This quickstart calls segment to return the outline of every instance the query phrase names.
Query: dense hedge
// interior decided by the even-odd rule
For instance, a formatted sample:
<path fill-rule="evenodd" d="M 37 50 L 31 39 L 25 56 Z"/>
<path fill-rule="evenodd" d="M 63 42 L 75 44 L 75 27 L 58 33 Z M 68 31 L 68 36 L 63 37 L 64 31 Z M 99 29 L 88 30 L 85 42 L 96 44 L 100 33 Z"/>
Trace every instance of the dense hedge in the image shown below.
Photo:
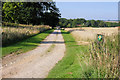
<path fill-rule="evenodd" d="M 80 18 L 79 20 L 79 18 L 75 19 L 71 19 L 61 18 L 59 22 L 59 26 L 64 27 L 85 27 L 83 26 L 88 27 L 115 27 L 119 25 L 119 23 L 113 22 L 107 22 L 100 20 L 85 20 L 84 18 Z"/>

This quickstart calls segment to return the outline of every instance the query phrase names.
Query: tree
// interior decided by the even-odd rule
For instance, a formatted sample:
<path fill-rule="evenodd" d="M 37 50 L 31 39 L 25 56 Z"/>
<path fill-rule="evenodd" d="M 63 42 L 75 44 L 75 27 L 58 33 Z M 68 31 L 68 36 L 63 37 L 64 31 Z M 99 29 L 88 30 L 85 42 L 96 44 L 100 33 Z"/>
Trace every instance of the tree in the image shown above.
<path fill-rule="evenodd" d="M 76 20 L 73 20 L 72 25 L 72 27 L 75 27 L 77 25 Z"/>
<path fill-rule="evenodd" d="M 12 2 L 6 2 L 4 3 L 3 3 L 2 16 L 3 21 L 13 22 L 14 23 L 18 23 L 19 13 L 22 7 L 23 3 L 16 2 L 10 3 Z"/>
<path fill-rule="evenodd" d="M 91 22 L 89 20 L 84 24 L 88 27 L 91 26 Z"/>
<path fill-rule="evenodd" d="M 55 2 L 6 2 L 2 4 L 3 6 L 2 12 L 3 16 L 1 17 L 3 17 L 3 21 L 15 23 L 28 24 L 38 25 L 41 24 L 46 24 L 52 26 L 56 26 L 58 24 L 60 16 L 60 14 L 59 10 L 56 6 Z M 48 21 L 45 20 L 47 19 Z"/>
<path fill-rule="evenodd" d="M 71 25 L 70 22 L 67 26 L 68 28 L 72 26 Z"/>
<path fill-rule="evenodd" d="M 101 21 L 98 26 L 101 27 L 105 27 L 106 26 L 104 22 L 102 21 Z"/>
<path fill-rule="evenodd" d="M 43 22 L 45 25 L 49 25 L 53 27 L 52 28 L 56 26 L 57 24 L 58 26 L 59 20 L 60 15 L 56 13 L 53 12 L 51 13 L 46 12 L 46 14 L 45 12 L 42 18 Z"/>
<path fill-rule="evenodd" d="M 84 18 L 80 18 L 79 20 L 80 24 L 82 24 L 86 23 L 86 20 Z"/>
<path fill-rule="evenodd" d="M 91 26 L 93 27 L 97 27 L 97 22 L 95 20 L 91 20 Z"/>
<path fill-rule="evenodd" d="M 75 19 L 71 19 L 61 18 L 60 17 L 59 26 L 66 27 L 77 27 L 77 25 L 80 25 L 90 27 L 90 26 L 93 27 L 106 27 L 110 26 L 111 27 L 118 26 L 118 23 L 116 23 L 104 22 L 100 20 L 94 21 L 96 20 L 86 20 L 82 18 L 78 19 L 80 18 Z"/>

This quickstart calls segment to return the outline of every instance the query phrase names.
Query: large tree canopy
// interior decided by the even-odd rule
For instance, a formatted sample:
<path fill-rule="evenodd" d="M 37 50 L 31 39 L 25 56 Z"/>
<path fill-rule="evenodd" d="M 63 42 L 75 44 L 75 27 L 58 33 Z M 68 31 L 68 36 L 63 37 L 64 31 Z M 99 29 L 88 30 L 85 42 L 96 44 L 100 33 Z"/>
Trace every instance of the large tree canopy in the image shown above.
<path fill-rule="evenodd" d="M 56 7 L 55 2 L 6 2 L 2 4 L 3 6 L 2 13 L 2 17 L 3 21 L 8 22 L 16 23 L 27 24 L 31 24 L 36 25 L 43 24 L 53 26 L 53 27 L 57 25 L 59 21 L 60 13 L 58 8 Z"/>

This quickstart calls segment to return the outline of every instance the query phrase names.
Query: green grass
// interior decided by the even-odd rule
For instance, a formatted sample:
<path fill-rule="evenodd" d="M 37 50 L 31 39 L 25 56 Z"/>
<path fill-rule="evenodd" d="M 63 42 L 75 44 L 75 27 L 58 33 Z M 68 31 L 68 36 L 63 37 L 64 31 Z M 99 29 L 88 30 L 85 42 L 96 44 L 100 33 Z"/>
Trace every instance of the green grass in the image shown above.
<path fill-rule="evenodd" d="M 39 45 L 41 41 L 45 39 L 52 31 L 53 33 L 53 30 L 50 30 L 46 31 L 35 36 L 31 37 L 27 39 L 17 43 L 6 47 L 2 47 L 2 57 L 8 55 L 8 54 L 12 54 L 13 53 L 18 54 L 26 52 L 35 48 Z"/>
<path fill-rule="evenodd" d="M 53 44 L 48 48 L 47 52 L 49 52 L 53 50 L 55 46 L 55 44 Z"/>
<path fill-rule="evenodd" d="M 63 30 L 62 29 L 62 33 L 65 41 L 66 46 L 66 50 L 65 55 L 62 60 L 57 63 L 59 64 L 55 64 L 57 65 L 49 72 L 48 78 L 80 78 L 87 77 L 83 74 L 82 70 L 84 69 L 82 67 L 86 68 L 84 66 L 84 60 L 83 56 L 84 57 L 83 53 L 87 53 L 88 46 L 78 45 L 77 44 L 75 41 L 75 40 L 70 33 Z M 80 55 L 79 57 L 81 57 L 80 60 L 78 60 L 78 55 Z M 81 65 L 83 66 L 80 66 L 79 61 L 83 64 Z"/>
<path fill-rule="evenodd" d="M 119 59 L 118 50 L 118 36 L 110 36 L 105 38 L 105 41 L 102 45 L 102 42 L 99 49 L 99 47 L 96 43 L 96 41 L 89 45 L 77 45 L 77 44 L 74 39 L 69 32 L 65 32 L 63 29 L 62 32 L 65 42 L 66 46 L 66 50 L 65 55 L 62 60 L 58 62 L 54 68 L 49 72 L 48 78 L 87 78 L 85 79 L 92 78 L 118 78 L 119 76 L 119 72 L 118 57 Z"/>
<path fill-rule="evenodd" d="M 96 45 L 96 41 L 89 45 L 77 45 L 77 44 L 74 39 L 69 32 L 65 32 L 63 29 L 62 32 L 65 42 L 66 46 L 66 50 L 65 55 L 62 60 L 58 62 L 54 68 L 49 72 L 48 78 L 87 78 L 85 79 L 92 78 L 118 78 L 119 74 L 118 68 L 119 70 L 118 59 L 118 36 L 113 36 L 105 37 L 105 42 L 102 44 L 101 42 L 100 48 Z M 115 41 L 112 41 L 113 40 Z"/>

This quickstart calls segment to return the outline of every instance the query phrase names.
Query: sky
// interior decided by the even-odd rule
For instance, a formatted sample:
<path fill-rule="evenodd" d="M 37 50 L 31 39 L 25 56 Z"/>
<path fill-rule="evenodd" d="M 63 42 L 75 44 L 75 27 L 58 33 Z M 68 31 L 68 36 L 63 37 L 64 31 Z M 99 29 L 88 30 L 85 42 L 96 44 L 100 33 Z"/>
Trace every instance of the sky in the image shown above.
<path fill-rule="evenodd" d="M 52 1 L 61 2 L 119 2 L 120 0 L 54 0 Z"/>
<path fill-rule="evenodd" d="M 61 15 L 62 18 L 72 19 L 79 18 L 84 18 L 88 20 L 94 19 L 97 20 L 117 20 L 118 18 L 118 2 L 58 2 L 60 1 L 56 2 L 56 6 L 59 8 Z"/>

